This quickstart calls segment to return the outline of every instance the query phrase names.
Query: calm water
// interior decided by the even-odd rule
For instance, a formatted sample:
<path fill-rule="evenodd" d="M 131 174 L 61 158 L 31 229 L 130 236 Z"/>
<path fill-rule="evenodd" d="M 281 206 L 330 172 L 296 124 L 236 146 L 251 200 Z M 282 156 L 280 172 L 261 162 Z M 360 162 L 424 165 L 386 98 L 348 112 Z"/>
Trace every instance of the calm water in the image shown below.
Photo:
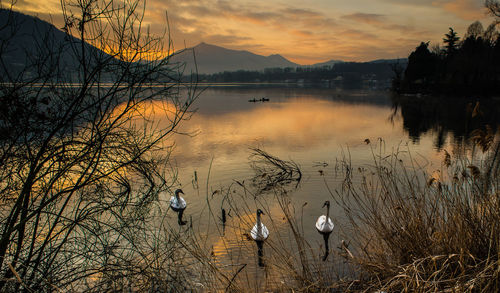
<path fill-rule="evenodd" d="M 314 224 L 318 216 L 324 213 L 323 202 L 332 198 L 326 184 L 333 190 L 341 187 L 342 178 L 336 169 L 338 160 L 347 155 L 355 168 L 373 164 L 372 150 L 380 151 L 379 139 L 383 139 L 383 152 L 389 154 L 397 149 L 410 150 L 413 157 L 419 160 L 424 168 L 430 172 L 440 168 L 445 149 L 450 152 L 473 125 L 464 118 L 466 103 L 438 104 L 425 102 L 415 97 L 408 103 L 396 104 L 388 92 L 359 90 L 268 88 L 207 88 L 194 105 L 198 110 L 192 118 L 182 124 L 180 129 L 195 136 L 175 136 L 176 146 L 172 158 L 179 171 L 179 180 L 188 202 L 185 219 L 192 219 L 195 230 L 207 236 L 207 246 L 212 248 L 216 262 L 237 268 L 242 263 L 248 264 L 246 271 L 257 273 L 254 245 L 244 239 L 244 231 L 249 231 L 255 218 L 255 207 L 262 207 L 268 212 L 263 218 L 263 222 L 270 227 L 270 245 L 276 244 L 277 238 L 290 240 L 279 204 L 273 194 L 263 194 L 255 198 L 250 195 L 245 199 L 241 187 L 236 183 L 245 181 L 251 192 L 251 178 L 256 175 L 250 164 L 250 148 L 258 147 L 279 158 L 296 162 L 303 173 L 301 184 L 297 189 L 290 187 L 290 197 L 295 207 L 295 213 L 302 221 L 304 232 L 310 243 L 320 251 L 323 238 L 315 231 Z M 228 211 L 232 208 L 221 200 L 226 192 L 235 198 L 235 202 L 244 202 L 246 207 L 229 215 L 239 214 L 229 218 L 225 229 L 222 233 L 219 218 L 221 206 Z M 342 227 L 343 219 L 340 211 L 333 205 L 331 215 L 337 225 L 335 232 L 330 239 L 330 248 L 336 248 L 340 240 L 348 237 Z M 248 102 L 263 97 L 269 98 L 269 102 Z M 193 184 L 196 172 L 199 189 Z M 211 206 L 213 215 L 207 207 L 207 198 Z M 268 248 L 264 253 L 268 255 L 273 252 Z M 372 143 L 366 144 L 364 139 L 369 139 Z"/>
<path fill-rule="evenodd" d="M 392 149 L 408 145 L 414 155 L 427 159 L 431 169 L 434 164 L 438 168 L 443 156 L 442 151 L 451 145 L 453 134 L 447 134 L 444 145 L 440 148 L 436 144 L 436 131 L 432 129 L 420 134 L 418 138 L 409 136 L 409 132 L 403 125 L 401 114 L 393 115 L 393 104 L 389 92 L 359 91 L 350 91 L 330 89 L 275 89 L 209 88 L 203 92 L 193 107 L 198 109 L 196 114 L 181 125 L 181 131 L 196 135 L 192 136 L 177 136 L 173 159 L 179 170 L 179 178 L 188 198 L 195 170 L 199 180 L 205 184 L 211 161 L 212 163 L 209 184 L 214 189 L 231 184 L 236 180 L 250 179 L 254 174 L 249 164 L 250 148 L 258 147 L 273 155 L 285 160 L 292 160 L 299 164 L 304 175 L 301 191 L 305 199 L 318 198 L 318 203 L 322 203 L 326 192 L 321 175 L 319 169 L 326 175 L 332 175 L 336 160 L 349 152 L 352 163 L 355 167 L 373 163 L 371 147 L 376 147 L 378 138 L 383 138 L 386 151 L 390 153 Z M 269 102 L 248 102 L 248 100 L 263 97 L 270 98 Z M 205 203 L 193 201 L 193 213 Z M 372 143 L 367 145 L 364 139 L 370 139 Z M 325 163 L 329 166 L 323 167 L 318 163 Z"/>

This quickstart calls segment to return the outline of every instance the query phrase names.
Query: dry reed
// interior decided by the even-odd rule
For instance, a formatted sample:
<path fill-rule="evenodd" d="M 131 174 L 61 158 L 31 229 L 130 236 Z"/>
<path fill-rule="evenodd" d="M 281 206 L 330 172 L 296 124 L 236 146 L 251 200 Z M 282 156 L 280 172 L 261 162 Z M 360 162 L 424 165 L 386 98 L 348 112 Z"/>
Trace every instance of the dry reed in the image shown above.
<path fill-rule="evenodd" d="M 476 132 L 475 139 L 482 152 L 461 150 L 452 157 L 446 151 L 441 171 L 435 172 L 441 176 L 430 177 L 428 169 L 419 166 L 407 152 L 397 152 L 387 156 L 374 153 L 374 165 L 360 171 L 362 185 L 348 184 L 349 188 L 338 191 L 335 197 L 350 219 L 353 233 L 350 238 L 357 248 L 351 261 L 359 266 L 361 284 L 356 290 L 368 292 L 378 291 L 397 292 L 497 292 L 500 288 L 500 264 L 499 260 L 500 246 L 500 207 L 498 167 L 500 145 L 489 132 Z M 352 174 L 347 174 L 346 182 L 350 183 Z"/>

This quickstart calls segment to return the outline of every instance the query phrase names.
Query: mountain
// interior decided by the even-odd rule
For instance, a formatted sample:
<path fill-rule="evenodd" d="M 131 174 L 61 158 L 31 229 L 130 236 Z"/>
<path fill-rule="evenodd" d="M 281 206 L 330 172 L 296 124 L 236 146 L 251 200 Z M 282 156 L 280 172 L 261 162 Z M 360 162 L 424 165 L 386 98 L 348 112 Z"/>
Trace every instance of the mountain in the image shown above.
<path fill-rule="evenodd" d="M 178 52 L 172 57 L 171 62 L 178 63 L 186 63 L 185 73 L 195 72 L 195 59 L 198 73 L 207 74 L 229 71 L 247 70 L 250 71 L 260 71 L 266 68 L 287 67 L 297 67 L 301 65 L 292 62 L 278 54 L 267 56 L 258 55 L 244 50 L 233 50 L 205 43 L 200 43 L 199 45 Z"/>
<path fill-rule="evenodd" d="M 41 74 L 39 70 L 46 73 L 50 73 L 59 72 L 66 80 L 76 76 L 76 72 L 80 67 L 81 45 L 80 40 L 60 30 L 53 25 L 36 17 L 6 9 L 0 9 L 0 54 L 5 66 L 1 66 L 9 72 L 0 72 L 4 76 L 9 76 L 13 78 L 18 74 L 24 72 L 24 78 L 34 77 Z M 112 62 L 120 62 L 96 47 L 86 43 L 84 45 L 88 62 L 91 60 L 102 60 L 102 58 L 111 58 Z M 9 80 L 2 79 L 4 82 Z"/>
<path fill-rule="evenodd" d="M 78 58 L 81 54 L 81 41 L 69 35 L 47 22 L 34 17 L 10 10 L 0 9 L 0 50 L 2 61 L 8 71 L 0 72 L 1 76 L 14 76 L 24 70 L 32 62 L 40 61 L 40 56 L 44 57 L 48 70 L 54 70 L 52 65 L 57 63 L 59 72 L 67 78 L 76 77 L 76 73 L 80 68 L 80 62 Z M 200 43 L 199 45 L 176 52 L 169 61 L 170 66 L 174 64 L 182 65 L 185 74 L 196 71 L 202 74 L 208 74 L 228 71 L 232 72 L 240 70 L 253 71 L 262 71 L 267 68 L 305 67 L 310 68 L 339 65 L 346 62 L 338 60 L 331 60 L 311 65 L 302 65 L 292 62 L 280 55 L 276 54 L 266 56 L 255 54 L 245 50 L 233 50 L 210 44 Z M 104 58 L 112 58 L 117 65 L 121 62 L 89 44 L 85 43 L 86 57 L 96 60 Z M 366 63 L 394 63 L 398 62 L 405 66 L 407 62 L 406 58 L 398 59 L 380 59 Z M 27 71 L 25 77 L 33 76 L 37 74 L 34 67 L 31 72 Z M 106 78 L 112 78 L 112 74 Z"/>
<path fill-rule="evenodd" d="M 393 64 L 397 63 L 406 65 L 408 63 L 408 59 L 406 58 L 399 58 L 395 59 L 379 59 L 367 62 L 368 63 L 376 63 L 374 64 L 380 63 L 384 63 Z"/>
<path fill-rule="evenodd" d="M 357 62 L 358 63 L 377 64 L 393 64 L 398 63 L 404 65 L 406 65 L 408 61 L 407 62 L 407 58 L 399 58 L 395 59 L 378 59 L 370 61 L 364 62 Z M 335 60 L 333 59 L 326 62 L 318 63 L 309 66 L 314 67 L 333 66 L 337 64 L 344 63 L 356 63 L 356 62 L 348 62 L 340 60 Z"/>
<path fill-rule="evenodd" d="M 334 65 L 339 63 L 343 63 L 345 61 L 339 60 L 335 60 L 333 59 L 325 62 L 317 63 L 309 66 L 312 67 L 322 67 L 326 66 L 330 67 Z"/>
<path fill-rule="evenodd" d="M 171 58 L 170 63 L 181 64 L 185 64 L 184 70 L 184 74 L 188 74 L 196 71 L 201 74 L 210 74 L 224 72 L 233 72 L 241 70 L 250 71 L 262 71 L 267 68 L 283 68 L 290 67 L 294 68 L 298 67 L 315 68 L 327 66 L 329 67 L 347 62 L 340 60 L 331 60 L 311 65 L 302 65 L 292 62 L 278 54 L 266 56 L 256 54 L 243 50 L 233 50 L 218 46 L 205 43 L 201 43 L 193 47 L 178 51 Z M 390 64 L 395 63 L 406 65 L 408 59 L 404 58 L 397 59 L 380 59 L 361 63 L 370 63 L 379 64 L 386 63 Z"/>

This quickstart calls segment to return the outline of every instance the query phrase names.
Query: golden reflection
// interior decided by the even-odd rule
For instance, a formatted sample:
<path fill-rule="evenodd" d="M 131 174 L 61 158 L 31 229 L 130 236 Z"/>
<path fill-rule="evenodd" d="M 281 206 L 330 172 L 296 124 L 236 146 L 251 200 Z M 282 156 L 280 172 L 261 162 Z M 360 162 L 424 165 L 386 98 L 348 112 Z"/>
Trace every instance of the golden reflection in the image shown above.
<path fill-rule="evenodd" d="M 185 148 L 180 148 L 175 155 L 187 159 L 200 156 L 209 157 L 213 155 L 220 158 L 242 151 L 247 151 L 248 147 L 258 145 L 268 149 L 276 149 L 275 155 L 289 155 L 290 151 L 303 150 L 316 151 L 328 148 L 332 151 L 342 145 L 348 145 L 353 146 L 361 144 L 366 137 L 391 137 L 395 131 L 390 123 L 380 123 L 387 120 L 388 111 L 381 107 L 370 105 L 353 105 L 317 100 L 291 100 L 285 103 L 279 103 L 249 107 L 247 111 L 231 112 L 217 115 L 195 114 L 189 122 L 182 125 L 183 130 L 192 133 L 199 133 L 193 137 L 176 137 L 176 142 Z"/>
<path fill-rule="evenodd" d="M 242 97 L 244 104 L 235 110 L 206 112 L 197 113 L 188 120 L 181 123 L 180 131 L 191 135 L 177 135 L 166 142 L 177 146 L 172 157 L 182 167 L 199 168 L 208 166 L 210 159 L 214 158 L 215 178 L 236 168 L 240 169 L 248 164 L 249 147 L 260 147 L 281 158 L 309 162 L 334 159 L 346 151 L 350 153 L 354 159 L 353 164 L 370 164 L 373 160 L 372 149 L 384 148 L 383 152 L 387 154 L 400 151 L 412 153 L 412 157 L 422 162 L 421 167 L 431 173 L 440 168 L 443 154 L 436 151 L 432 144 L 432 139 L 425 139 L 412 143 L 407 136 L 399 120 L 390 121 L 391 109 L 384 105 L 345 102 L 311 98 L 291 98 L 283 101 L 255 104 L 246 102 L 246 97 Z M 138 110 L 141 115 L 138 121 L 146 116 L 147 121 L 152 121 L 160 127 L 167 125 L 174 119 L 178 106 L 165 101 L 156 101 L 142 105 Z M 223 108 L 226 100 L 208 101 L 219 106 Z M 363 143 L 367 138 L 371 140 L 370 146 Z M 383 139 L 383 145 L 378 145 L 379 138 Z M 219 98 L 210 95 L 209 99 Z"/>
<path fill-rule="evenodd" d="M 236 215 L 227 223 L 224 235 L 219 235 L 217 240 L 214 241 L 213 246 L 213 256 L 222 262 L 225 257 L 228 257 L 228 253 L 227 248 L 229 243 L 239 243 L 246 242 L 253 249 L 255 245 L 249 234 L 256 221 L 256 211 L 247 211 Z M 265 215 L 262 216 L 262 222 L 267 226 L 270 231 L 270 238 L 274 233 L 276 237 L 276 231 L 281 228 L 286 222 L 281 209 L 279 205 L 275 204 L 267 207 L 265 211 Z"/>
<path fill-rule="evenodd" d="M 155 100 L 153 101 L 142 102 L 136 103 L 123 103 L 114 108 L 113 112 L 110 116 L 110 119 L 115 119 L 124 113 L 127 112 L 133 115 L 137 115 L 143 119 L 153 119 L 157 121 L 164 119 L 171 121 L 175 116 L 179 114 L 180 109 L 179 105 L 173 104 L 172 102 L 164 100 Z"/>
<path fill-rule="evenodd" d="M 256 220 L 256 215 L 255 210 L 246 210 L 233 211 L 233 215 L 229 219 L 226 224 L 223 234 L 214 234 L 210 237 L 211 249 L 211 253 L 214 263 L 227 275 L 233 276 L 244 265 L 245 269 L 240 272 L 234 281 L 239 287 L 243 288 L 255 282 L 252 286 L 263 287 L 268 280 L 276 280 L 278 276 L 276 273 L 273 258 L 276 257 L 274 251 L 276 247 L 285 248 L 278 245 L 286 234 L 286 222 L 283 213 L 279 205 L 275 204 L 271 197 L 265 200 L 265 215 L 262 216 L 262 221 L 269 229 L 270 235 L 264 244 L 264 251 L 263 255 L 264 263 L 267 263 L 265 270 L 259 270 L 257 245 L 250 237 L 249 233 Z M 239 206 L 248 204 L 249 202 L 241 203 L 240 201 Z"/>

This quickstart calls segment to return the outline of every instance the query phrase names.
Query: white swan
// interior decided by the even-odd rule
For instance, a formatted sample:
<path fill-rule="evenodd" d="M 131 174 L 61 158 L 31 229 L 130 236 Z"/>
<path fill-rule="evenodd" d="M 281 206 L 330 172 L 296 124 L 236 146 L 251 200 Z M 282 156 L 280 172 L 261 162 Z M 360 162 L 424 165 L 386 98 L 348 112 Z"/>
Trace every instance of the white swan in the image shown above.
<path fill-rule="evenodd" d="M 180 193 L 184 194 L 184 193 L 181 189 L 177 189 L 175 192 L 175 196 L 171 196 L 170 201 L 170 205 L 172 209 L 172 210 L 177 211 L 183 210 L 185 209 L 187 205 L 186 202 L 179 194 Z"/>
<path fill-rule="evenodd" d="M 333 222 L 329 216 L 330 202 L 326 200 L 323 206 L 323 207 L 327 206 L 327 211 L 326 215 L 321 215 L 317 220 L 316 225 L 316 229 L 321 233 L 328 234 L 332 232 L 334 227 L 334 226 Z"/>
<path fill-rule="evenodd" d="M 269 232 L 267 228 L 261 221 L 261 214 L 265 214 L 259 209 L 257 209 L 257 214 L 256 223 L 252 229 L 250 234 L 251 234 L 252 239 L 256 241 L 263 241 L 267 239 L 269 235 Z"/>

